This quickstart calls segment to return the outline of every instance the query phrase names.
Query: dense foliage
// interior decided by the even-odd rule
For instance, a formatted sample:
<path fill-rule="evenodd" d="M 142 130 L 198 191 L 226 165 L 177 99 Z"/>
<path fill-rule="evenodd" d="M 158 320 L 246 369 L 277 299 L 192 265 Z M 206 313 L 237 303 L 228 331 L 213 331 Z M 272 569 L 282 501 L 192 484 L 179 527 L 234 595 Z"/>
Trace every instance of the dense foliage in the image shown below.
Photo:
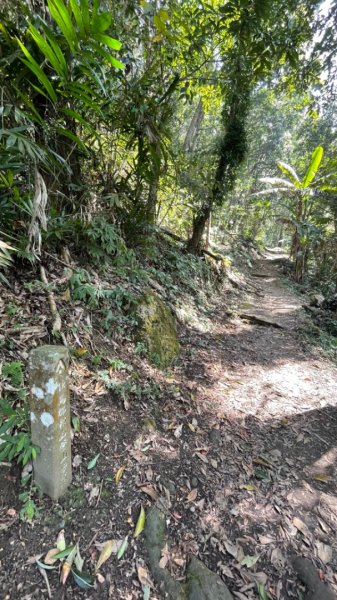
<path fill-rule="evenodd" d="M 1 118 L 0 157 L 0 260 L 4 271 L 16 255 L 34 262 L 48 246 L 70 245 L 75 252 L 85 250 L 101 262 L 107 256 L 127 255 L 126 245 L 149 251 L 152 232 L 162 225 L 185 239 L 188 251 L 199 254 L 213 229 L 213 236 L 243 235 L 261 243 L 277 243 L 283 239 L 295 262 L 295 278 L 299 281 L 311 274 L 332 292 L 337 278 L 335 260 L 337 206 L 334 185 L 335 144 L 334 135 L 335 98 L 333 84 L 336 48 L 330 32 L 335 13 L 334 3 L 320 15 L 317 0 L 242 0 L 235 2 L 176 0 L 113 3 L 107 0 L 37 0 L 33 3 L 18 1 L 2 8 L 0 35 Z M 313 151 L 320 146 L 325 150 L 318 174 L 311 178 L 306 175 Z M 285 175 L 278 179 L 277 162 Z"/>

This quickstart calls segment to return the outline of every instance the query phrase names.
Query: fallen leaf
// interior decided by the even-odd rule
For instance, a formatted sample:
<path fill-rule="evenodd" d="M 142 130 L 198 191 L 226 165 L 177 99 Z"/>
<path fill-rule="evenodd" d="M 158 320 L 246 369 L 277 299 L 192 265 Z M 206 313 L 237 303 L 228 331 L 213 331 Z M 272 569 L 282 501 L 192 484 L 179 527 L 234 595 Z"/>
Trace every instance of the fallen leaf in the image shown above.
<path fill-rule="evenodd" d="M 56 566 L 49 565 L 42 562 L 38 559 L 35 560 L 35 561 L 39 568 L 39 569 L 48 570 L 53 570 L 57 568 Z"/>
<path fill-rule="evenodd" d="M 43 568 L 39 567 L 38 567 L 41 574 L 45 582 L 47 589 L 48 597 L 51 598 L 52 598 L 50 586 L 47 574 Z"/>
<path fill-rule="evenodd" d="M 82 457 L 79 455 L 75 455 L 72 462 L 73 467 L 76 468 L 82 464 Z"/>
<path fill-rule="evenodd" d="M 300 519 L 296 517 L 294 517 L 293 520 L 293 524 L 302 534 L 306 536 L 310 536 L 310 532 L 306 524 Z"/>
<path fill-rule="evenodd" d="M 195 488 L 196 489 L 192 489 L 187 496 L 187 501 L 190 502 L 194 502 L 196 499 L 198 494 L 198 490 Z"/>
<path fill-rule="evenodd" d="M 159 567 L 163 569 L 166 567 L 169 561 L 171 556 L 169 551 L 168 544 L 166 543 L 161 551 L 161 558 L 159 562 Z"/>
<path fill-rule="evenodd" d="M 115 481 L 117 485 L 120 481 L 126 468 L 126 465 L 122 465 L 117 471 L 115 477 Z"/>
<path fill-rule="evenodd" d="M 234 544 L 229 540 L 225 539 L 223 542 L 227 552 L 230 554 L 240 562 L 244 557 L 244 554 L 241 546 Z"/>
<path fill-rule="evenodd" d="M 263 457 L 260 456 L 255 459 L 253 459 L 253 463 L 269 467 L 274 465 L 269 461 L 269 460 Z"/>
<path fill-rule="evenodd" d="M 82 572 L 84 561 L 80 554 L 79 547 L 78 548 L 74 561 L 75 566 L 78 572 Z"/>
<path fill-rule="evenodd" d="M 148 570 L 142 565 L 141 564 L 137 564 L 137 572 L 138 578 L 142 586 L 142 587 L 147 586 L 151 587 L 152 586 L 152 582 L 150 578 Z"/>
<path fill-rule="evenodd" d="M 102 584 L 105 582 L 105 577 L 100 573 L 96 573 L 96 577 L 99 583 Z"/>
<path fill-rule="evenodd" d="M 317 481 L 319 481 L 325 483 L 329 482 L 332 479 L 330 475 L 324 473 L 320 473 L 313 476 L 313 479 Z"/>
<path fill-rule="evenodd" d="M 73 548 L 69 555 L 67 557 L 65 562 L 63 563 L 61 571 L 60 579 L 60 583 L 64 586 L 66 582 L 68 577 L 77 552 L 78 550 L 78 545 L 76 544 Z"/>
<path fill-rule="evenodd" d="M 150 465 L 146 471 L 146 477 L 147 481 L 152 481 L 153 477 L 153 471 Z"/>
<path fill-rule="evenodd" d="M 77 585 L 82 589 L 86 589 L 93 588 L 94 586 L 94 579 L 91 575 L 87 573 L 83 573 L 78 571 L 74 568 L 72 568 L 71 571 L 74 579 Z"/>
<path fill-rule="evenodd" d="M 87 466 L 87 470 L 89 470 L 93 469 L 96 465 L 98 459 L 100 455 L 100 453 L 99 453 L 90 461 L 89 462 Z"/>
<path fill-rule="evenodd" d="M 95 567 L 95 572 L 99 571 L 100 567 L 109 559 L 113 551 L 114 547 L 115 541 L 110 539 L 105 542 Z"/>
<path fill-rule="evenodd" d="M 241 486 L 241 488 L 246 490 L 249 491 L 256 491 L 257 493 L 258 489 L 257 486 L 253 484 L 245 484 Z"/>
<path fill-rule="evenodd" d="M 258 583 L 257 585 L 259 596 L 259 600 L 269 600 L 267 593 L 263 584 Z"/>
<path fill-rule="evenodd" d="M 64 529 L 61 529 L 57 537 L 56 546 L 59 551 L 61 551 L 65 550 L 66 546 L 64 531 Z"/>
<path fill-rule="evenodd" d="M 320 559 L 324 564 L 328 564 L 331 560 L 333 554 L 331 546 L 327 545 L 320 541 L 315 542 L 315 543 L 317 550 L 317 554 Z"/>
<path fill-rule="evenodd" d="M 259 538 L 259 542 L 263 545 L 269 544 L 275 542 L 275 538 L 272 537 L 268 535 L 260 535 Z"/>
<path fill-rule="evenodd" d="M 62 295 L 63 296 L 61 296 L 64 301 L 69 302 L 70 302 L 71 298 L 71 295 L 70 290 L 71 289 L 67 288 L 66 289 Z"/>
<path fill-rule="evenodd" d="M 174 434 L 174 436 L 178 439 L 180 438 L 182 434 L 183 424 L 181 424 L 175 429 Z"/>
<path fill-rule="evenodd" d="M 144 530 L 146 517 L 144 508 L 141 506 L 140 512 L 137 523 L 135 529 L 133 538 L 134 537 L 135 538 L 139 536 L 142 532 Z"/>
<path fill-rule="evenodd" d="M 155 501 L 158 499 L 158 494 L 154 487 L 152 486 L 142 486 L 140 489 L 146 494 L 150 497 Z"/>
<path fill-rule="evenodd" d="M 123 556 L 128 546 L 128 536 L 126 536 L 119 549 L 116 556 L 117 560 L 120 560 Z"/>
<path fill-rule="evenodd" d="M 84 357 L 84 356 L 88 354 L 89 350 L 87 348 L 81 347 L 79 347 L 74 350 L 74 356 L 78 358 Z"/>
<path fill-rule="evenodd" d="M 259 555 L 252 556 L 250 555 L 246 555 L 240 562 L 240 563 L 242 566 L 246 566 L 249 568 L 250 568 L 256 564 L 260 557 Z"/>
<path fill-rule="evenodd" d="M 208 460 L 206 456 L 203 454 L 197 451 L 193 453 L 195 454 L 195 455 L 206 464 L 208 464 Z"/>
<path fill-rule="evenodd" d="M 271 555 L 270 559 L 272 564 L 279 569 L 280 568 L 284 567 L 285 563 L 286 565 L 286 560 L 283 554 L 279 548 L 274 548 L 271 554 Z"/>
<path fill-rule="evenodd" d="M 54 563 L 58 561 L 54 557 L 55 554 L 58 554 L 59 551 L 58 548 L 52 548 L 52 549 L 48 551 L 44 559 L 44 563 L 47 565 L 51 565 L 56 564 Z"/>

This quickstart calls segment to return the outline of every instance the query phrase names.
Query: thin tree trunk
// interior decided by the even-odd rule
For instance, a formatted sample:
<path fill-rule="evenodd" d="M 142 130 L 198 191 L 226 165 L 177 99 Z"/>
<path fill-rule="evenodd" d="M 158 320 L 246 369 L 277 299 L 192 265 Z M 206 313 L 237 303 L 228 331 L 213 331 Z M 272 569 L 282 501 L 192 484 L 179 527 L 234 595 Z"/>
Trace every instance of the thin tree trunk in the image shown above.
<path fill-rule="evenodd" d="M 183 147 L 184 152 L 190 152 L 194 150 L 197 137 L 201 125 L 204 117 L 203 105 L 202 100 L 200 100 L 187 131 L 184 142 Z"/>
<path fill-rule="evenodd" d="M 205 206 L 201 212 L 196 216 L 193 222 L 193 230 L 192 235 L 187 245 L 187 251 L 193 254 L 200 254 L 202 247 L 202 240 L 207 222 L 210 216 L 212 207 L 211 203 L 209 205 Z"/>

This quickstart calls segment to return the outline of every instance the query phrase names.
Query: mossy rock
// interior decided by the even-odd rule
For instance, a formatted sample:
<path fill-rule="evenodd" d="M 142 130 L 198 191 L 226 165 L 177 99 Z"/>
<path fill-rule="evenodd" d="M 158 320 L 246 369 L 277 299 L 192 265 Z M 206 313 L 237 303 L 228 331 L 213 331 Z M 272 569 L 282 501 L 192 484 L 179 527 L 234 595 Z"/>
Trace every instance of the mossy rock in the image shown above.
<path fill-rule="evenodd" d="M 170 310 L 153 290 L 147 289 L 138 300 L 137 313 L 138 326 L 136 334 L 137 341 L 143 343 L 146 347 L 151 361 L 155 363 L 158 367 L 165 368 L 171 365 L 172 362 L 179 352 L 180 348 L 177 335 L 176 322 Z"/>

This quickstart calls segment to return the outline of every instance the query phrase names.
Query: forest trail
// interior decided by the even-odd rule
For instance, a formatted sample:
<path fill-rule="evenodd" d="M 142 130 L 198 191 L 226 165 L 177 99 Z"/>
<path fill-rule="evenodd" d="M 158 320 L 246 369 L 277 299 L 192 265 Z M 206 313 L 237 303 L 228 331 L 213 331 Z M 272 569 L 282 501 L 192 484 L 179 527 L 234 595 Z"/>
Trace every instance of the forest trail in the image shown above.
<path fill-rule="evenodd" d="M 217 445 L 217 462 L 221 464 L 222 485 L 212 493 L 217 506 L 214 530 L 220 532 L 220 539 L 229 536 L 232 542 L 235 531 L 241 544 L 253 544 L 248 554 L 261 557 L 258 564 L 263 573 L 268 572 L 274 581 L 269 588 L 270 597 L 284 599 L 298 597 L 292 579 L 289 557 L 296 554 L 309 557 L 320 571 L 322 578 L 336 584 L 336 560 L 330 559 L 336 551 L 337 501 L 336 487 L 337 447 L 337 371 L 335 366 L 305 340 L 304 334 L 310 322 L 301 308 L 306 301 L 293 293 L 278 266 L 280 255 L 266 251 L 264 258 L 256 261 L 248 281 L 248 293 L 244 301 L 239 296 L 235 309 L 222 316 L 226 300 L 225 295 L 217 320 L 213 320 L 211 342 L 194 356 L 194 371 L 203 391 L 203 400 L 207 402 L 213 426 L 210 436 Z M 196 345 L 200 344 L 200 333 L 193 338 Z M 252 574 L 242 576 L 247 585 Z"/>
<path fill-rule="evenodd" d="M 0 554 L 0 597 L 48 598 L 46 585 L 31 557 L 44 554 L 54 545 L 58 531 L 64 529 L 67 542 L 78 540 L 87 570 L 92 573 L 103 541 L 129 539 L 129 545 L 121 561 L 112 557 L 103 567 L 104 580 L 93 589 L 81 590 L 72 582 L 67 583 L 67 599 L 140 600 L 144 597 L 137 578 L 137 565 L 149 570 L 149 555 L 142 534 L 135 540 L 133 534 L 141 505 L 148 512 L 154 504 L 165 512 L 168 538 L 162 554 L 162 566 L 182 582 L 191 556 L 196 556 L 209 568 L 220 575 L 236 600 L 292 600 L 300 598 L 299 585 L 290 560 L 293 555 L 309 557 L 324 582 L 337 586 L 337 504 L 336 481 L 337 449 L 337 369 L 305 340 L 304 333 L 309 324 L 301 306 L 301 298 L 290 289 L 278 266 L 279 255 L 267 251 L 264 257 L 256 262 L 239 289 L 225 286 L 215 310 L 201 310 L 180 326 L 181 354 L 175 367 L 167 372 L 160 371 L 139 357 L 132 360 L 133 392 L 129 397 L 127 407 L 121 396 L 108 392 L 88 362 L 73 360 L 71 369 L 72 411 L 80 417 L 81 429 L 73 438 L 73 483 L 66 497 L 56 504 L 45 497 L 38 500 L 40 512 L 33 526 L 19 520 L 19 474 L 9 473 L 7 465 L 0 465 L 0 483 L 3 488 Z M 57 573 L 47 571 L 53 598 L 62 595 Z M 115 351 L 126 363 L 130 358 L 128 347 L 121 345 Z M 163 597 L 157 585 L 151 588 L 151 600 L 158 600 Z M 99 459 L 95 468 L 88 470 L 86 466 L 98 454 Z M 116 473 L 123 467 L 122 479 L 116 484 Z M 128 384 L 129 370 L 119 374 Z"/>
<path fill-rule="evenodd" d="M 337 372 L 333 365 L 313 350 L 300 333 L 305 331 L 308 321 L 302 309 L 305 299 L 297 296 L 282 283 L 277 265 L 282 255 L 267 253 L 265 259 L 256 262 L 250 279 L 257 290 L 248 297 L 246 302 L 239 304 L 238 309 L 240 320 L 236 321 L 234 334 L 240 342 L 241 358 L 244 364 L 235 366 L 235 376 L 242 381 L 241 385 L 227 395 L 227 399 L 232 410 L 255 416 L 262 420 L 278 417 L 283 418 L 335 406 L 337 401 Z"/>

